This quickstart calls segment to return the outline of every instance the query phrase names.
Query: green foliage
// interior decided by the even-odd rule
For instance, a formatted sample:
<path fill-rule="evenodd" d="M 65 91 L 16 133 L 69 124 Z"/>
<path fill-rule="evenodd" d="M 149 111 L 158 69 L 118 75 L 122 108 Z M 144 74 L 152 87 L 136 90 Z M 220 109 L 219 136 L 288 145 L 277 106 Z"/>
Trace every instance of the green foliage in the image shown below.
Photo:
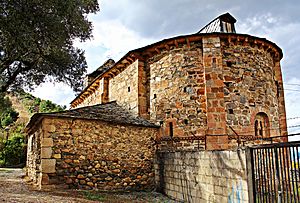
<path fill-rule="evenodd" d="M 64 110 L 63 107 L 60 106 L 55 104 L 48 100 L 42 100 L 39 105 L 39 112 L 45 113 L 46 112 L 53 112 L 62 111 Z"/>
<path fill-rule="evenodd" d="M 7 97 L 1 96 L 2 95 L 0 92 L 0 167 L 3 166 L 4 167 L 20 165 L 25 165 L 26 157 L 26 152 L 25 139 L 23 135 L 23 130 L 26 123 L 15 122 L 18 117 L 18 113 L 13 109 L 12 104 Z M 63 106 L 57 105 L 48 100 L 43 100 L 21 90 L 20 91 L 9 93 L 17 98 L 21 105 L 25 106 L 25 107 L 30 113 L 47 112 L 62 111 L 67 107 Z M 4 130 L 9 125 L 9 131 Z"/>
<path fill-rule="evenodd" d="M 0 93 L 0 112 L 4 112 L 7 108 L 11 108 L 11 103 L 7 97 L 6 98 L 4 93 Z"/>
<path fill-rule="evenodd" d="M 7 126 L 11 124 L 15 121 L 16 121 L 18 117 L 18 113 L 15 110 L 11 109 L 10 108 L 9 112 L 7 112 L 1 116 L 1 126 L 3 127 Z"/>
<path fill-rule="evenodd" d="M 2 163 L 2 166 L 8 167 L 6 166 L 14 166 L 22 164 L 25 164 L 26 160 L 26 150 L 25 139 L 23 135 L 18 133 L 16 133 L 7 140 L 3 140 L 1 143 L 0 158 L 0 163 Z"/>
<path fill-rule="evenodd" d="M 97 0 L 81 0 L 55 1 L 33 0 L 4 0 L 0 2 L 0 92 L 6 92 L 8 88 L 17 87 L 26 87 L 31 88 L 43 82 L 48 78 L 56 82 L 64 82 L 72 87 L 75 91 L 79 91 L 82 84 L 81 76 L 86 72 L 87 66 L 84 55 L 84 51 L 74 47 L 73 43 L 76 38 L 82 41 L 90 39 L 92 35 L 92 24 L 88 21 L 87 14 L 99 12 L 99 5 Z"/>
<path fill-rule="evenodd" d="M 24 91 L 19 90 L 18 92 L 15 92 L 15 95 L 19 98 L 22 103 L 27 109 L 30 114 L 39 113 L 55 112 L 62 111 L 66 109 L 66 106 L 57 105 L 49 100 L 43 100 L 39 98 L 37 98 L 32 95 L 31 94 Z"/>
<path fill-rule="evenodd" d="M 12 108 L 12 105 L 8 98 L 4 96 L 5 95 L 0 93 L 0 127 L 2 127 L 2 128 L 11 124 L 15 121 L 16 121 L 18 117 L 18 113 Z"/>

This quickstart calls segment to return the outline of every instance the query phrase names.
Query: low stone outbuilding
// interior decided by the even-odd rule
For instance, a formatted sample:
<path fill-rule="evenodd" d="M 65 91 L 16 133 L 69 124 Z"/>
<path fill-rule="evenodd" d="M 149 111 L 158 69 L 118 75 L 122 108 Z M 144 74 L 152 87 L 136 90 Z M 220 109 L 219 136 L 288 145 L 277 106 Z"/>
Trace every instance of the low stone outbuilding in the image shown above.
<path fill-rule="evenodd" d="M 114 101 L 110 103 L 80 108 L 57 113 L 40 113 L 33 116 L 26 128 L 28 136 L 27 173 L 32 182 L 41 188 L 47 185 L 67 185 L 71 188 L 81 188 L 86 189 L 97 188 L 101 190 L 145 190 L 154 188 L 154 174 L 153 163 L 155 151 L 155 145 L 154 141 L 158 132 L 158 126 L 155 125 L 144 119 L 134 116 L 128 111 L 119 106 Z"/>

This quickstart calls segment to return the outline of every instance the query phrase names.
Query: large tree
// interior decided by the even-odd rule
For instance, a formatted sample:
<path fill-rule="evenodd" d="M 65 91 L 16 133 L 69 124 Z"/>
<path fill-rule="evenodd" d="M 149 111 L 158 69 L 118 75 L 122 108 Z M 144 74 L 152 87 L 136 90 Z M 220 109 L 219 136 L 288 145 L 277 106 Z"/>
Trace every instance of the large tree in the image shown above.
<path fill-rule="evenodd" d="M 71 86 L 76 92 L 81 88 L 82 76 L 86 71 L 87 66 L 84 55 L 84 51 L 74 47 L 73 43 L 76 38 L 83 41 L 91 38 L 92 25 L 87 18 L 87 14 L 96 12 L 100 9 L 97 0 L 0 0 L 0 93 L 6 92 L 11 87 L 32 87 L 41 83 L 48 79 L 54 80 L 56 82 L 64 82 Z"/>

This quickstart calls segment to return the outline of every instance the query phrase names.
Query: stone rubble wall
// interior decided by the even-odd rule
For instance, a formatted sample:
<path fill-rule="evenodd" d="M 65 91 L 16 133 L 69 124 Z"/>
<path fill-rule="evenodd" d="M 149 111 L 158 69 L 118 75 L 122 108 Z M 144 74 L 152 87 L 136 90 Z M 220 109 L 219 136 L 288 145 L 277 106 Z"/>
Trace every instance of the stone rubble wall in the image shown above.
<path fill-rule="evenodd" d="M 41 152 L 41 145 L 40 141 L 43 133 L 41 125 L 37 125 L 34 133 L 29 135 L 28 138 L 27 149 L 26 174 L 34 185 L 40 185 L 41 179 L 41 162 L 40 158 Z"/>
<path fill-rule="evenodd" d="M 168 196 L 179 201 L 195 203 L 204 202 L 218 203 L 221 202 L 249 202 L 247 177 L 246 172 L 246 155 L 245 150 L 235 151 L 184 151 L 165 152 L 157 152 L 157 156 L 155 166 L 156 174 L 155 179 L 158 190 L 164 193 Z"/>
<path fill-rule="evenodd" d="M 205 73 L 205 82 L 207 102 L 207 128 L 206 135 L 213 135 L 211 136 L 206 136 L 206 149 L 211 150 L 218 149 L 216 150 L 224 149 L 228 149 L 228 136 L 226 136 L 226 130 L 227 128 L 225 119 L 226 115 L 224 105 L 224 93 L 223 72 L 222 59 L 220 39 L 218 36 L 210 36 L 208 37 L 203 37 L 203 57 Z"/>
<path fill-rule="evenodd" d="M 255 118 L 258 113 L 266 113 L 270 131 L 266 136 L 276 136 L 286 134 L 286 128 L 284 102 L 282 90 L 282 80 L 281 76 L 279 50 L 269 42 L 255 37 L 240 35 L 204 35 L 195 41 L 183 40 L 177 40 L 171 47 L 167 44 L 164 46 L 158 45 L 141 54 L 141 58 L 126 67 L 122 72 L 110 79 L 102 91 L 86 98 L 82 106 L 105 102 L 99 98 L 105 94 L 106 101 L 115 101 L 143 118 L 148 119 L 162 126 L 160 133 L 160 137 L 167 137 L 171 135 L 175 137 L 191 137 L 209 135 L 206 139 L 206 149 L 226 149 L 235 143 L 230 140 L 228 135 L 236 135 L 230 128 L 231 127 L 240 135 L 247 135 L 251 138 L 254 134 L 254 126 Z M 187 145 L 187 143 L 178 145 Z"/>
<path fill-rule="evenodd" d="M 138 114 L 138 60 L 137 60 L 130 65 L 122 72 L 113 78 L 109 80 L 109 101 L 117 101 L 118 104 L 125 107 L 133 112 L 133 113 Z"/>
<path fill-rule="evenodd" d="M 150 72 L 150 119 L 159 123 L 160 121 L 163 128 L 161 136 L 169 136 L 170 122 L 173 126 L 173 136 L 183 136 L 200 135 L 205 133 L 206 119 L 206 103 L 205 88 L 204 73 L 202 57 L 202 46 L 200 42 L 194 43 L 194 42 L 189 45 L 179 45 L 178 48 L 174 48 L 156 55 L 147 61 L 148 68 Z"/>
<path fill-rule="evenodd" d="M 100 81 L 99 85 L 100 84 L 98 88 L 95 91 L 82 101 L 83 102 L 79 104 L 75 107 L 78 108 L 88 106 L 94 105 L 102 103 L 101 96 L 103 93 L 103 85 Z"/>
<path fill-rule="evenodd" d="M 66 185 L 70 188 L 108 190 L 148 190 L 154 188 L 154 171 L 153 167 L 154 155 L 154 142 L 157 132 L 157 128 L 149 128 L 134 126 L 125 126 L 97 121 L 72 119 L 44 118 L 42 124 L 44 133 L 40 134 L 41 138 L 41 162 L 40 171 L 42 174 L 40 183 L 42 188 L 46 185 L 56 185 L 61 184 Z M 32 163 L 28 162 L 29 168 L 33 167 Z"/>
<path fill-rule="evenodd" d="M 270 136 L 280 136 L 279 116 L 278 85 L 277 87 L 278 81 L 275 76 L 275 58 L 268 51 L 264 50 L 262 46 L 245 44 L 246 43 L 230 43 L 227 39 L 223 39 L 222 42 L 223 68 L 225 102 L 225 106 L 227 114 L 226 119 L 226 123 L 231 126 L 240 134 L 250 135 L 254 133 L 254 118 L 257 113 L 262 112 L 267 113 L 270 123 Z M 230 135 L 234 133 L 229 130 Z"/>

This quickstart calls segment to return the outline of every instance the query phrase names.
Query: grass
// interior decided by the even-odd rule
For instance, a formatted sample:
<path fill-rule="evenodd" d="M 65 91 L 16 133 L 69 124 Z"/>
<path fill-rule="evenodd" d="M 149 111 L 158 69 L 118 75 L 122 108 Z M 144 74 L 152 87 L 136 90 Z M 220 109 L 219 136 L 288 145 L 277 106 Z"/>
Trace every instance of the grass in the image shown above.
<path fill-rule="evenodd" d="M 103 194 L 95 193 L 97 192 L 87 191 L 83 191 L 83 194 L 86 199 L 96 201 L 103 201 L 105 200 L 105 196 Z"/>
<path fill-rule="evenodd" d="M 170 203 L 175 201 L 170 200 L 166 197 L 163 197 L 162 195 L 154 193 L 148 192 L 110 192 L 90 191 L 80 191 L 81 196 L 86 199 L 94 201 L 102 202 L 107 203 Z M 157 195 L 159 196 L 161 197 L 157 197 Z"/>

